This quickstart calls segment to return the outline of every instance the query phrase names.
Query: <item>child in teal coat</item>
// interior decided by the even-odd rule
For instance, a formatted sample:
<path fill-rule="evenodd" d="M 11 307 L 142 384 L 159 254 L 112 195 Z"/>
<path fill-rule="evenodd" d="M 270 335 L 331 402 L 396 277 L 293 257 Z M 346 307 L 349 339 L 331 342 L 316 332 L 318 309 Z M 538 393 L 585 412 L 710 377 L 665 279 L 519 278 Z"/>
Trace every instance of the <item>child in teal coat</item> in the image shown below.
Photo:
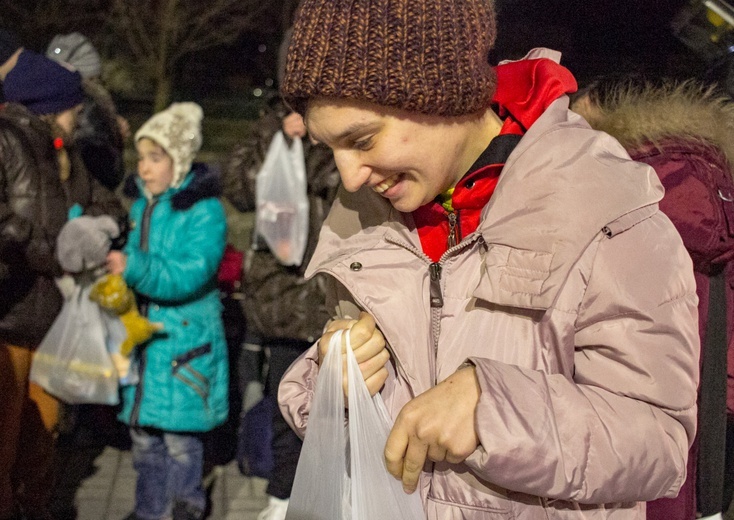
<path fill-rule="evenodd" d="M 134 355 L 139 363 L 140 382 L 122 389 L 123 405 L 119 418 L 129 425 L 133 442 L 133 462 L 138 475 L 135 512 L 128 519 L 155 520 L 197 520 L 203 517 L 206 501 L 201 484 L 203 457 L 201 434 L 214 428 L 226 419 L 228 411 L 228 377 L 227 354 L 216 275 L 226 243 L 226 222 L 224 210 L 218 199 L 218 180 L 204 165 L 192 165 L 193 158 L 200 147 L 202 110 L 196 103 L 176 103 L 155 115 L 140 128 L 135 136 L 138 159 L 138 176 L 127 187 L 139 195 L 130 212 L 131 233 L 124 252 L 110 252 L 107 268 L 113 273 L 122 273 L 125 280 L 136 293 L 142 310 L 151 321 L 163 323 L 163 330 L 148 343 L 136 348 Z"/>

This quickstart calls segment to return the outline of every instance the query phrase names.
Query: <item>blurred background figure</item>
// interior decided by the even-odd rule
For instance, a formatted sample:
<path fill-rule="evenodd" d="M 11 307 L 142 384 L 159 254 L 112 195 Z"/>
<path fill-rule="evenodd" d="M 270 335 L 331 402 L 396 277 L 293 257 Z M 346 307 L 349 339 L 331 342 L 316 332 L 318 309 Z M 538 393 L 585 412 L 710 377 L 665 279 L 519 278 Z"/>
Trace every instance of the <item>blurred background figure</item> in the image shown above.
<path fill-rule="evenodd" d="M 283 266 L 260 238 L 254 237 L 252 249 L 247 252 L 243 281 L 245 296 L 244 307 L 249 336 L 256 335 L 268 354 L 268 367 L 265 397 L 275 400 L 280 379 L 293 361 L 316 341 L 329 317 L 325 307 L 325 287 L 321 276 L 305 281 L 304 273 L 315 248 L 320 228 L 334 199 L 339 181 L 338 173 L 329 147 L 309 142 L 301 115 L 291 113 L 281 119 L 274 113 L 270 113 L 262 120 L 262 126 L 270 129 L 270 134 L 281 128 L 288 138 L 303 137 L 310 208 L 308 241 L 303 261 L 300 266 Z M 270 476 L 267 491 L 270 502 L 268 508 L 261 513 L 258 520 L 283 520 L 286 512 L 302 442 L 284 420 L 277 406 L 273 406 L 272 423 L 274 468 Z M 269 139 L 237 147 L 225 175 L 250 182 L 257 181 L 243 169 L 242 157 L 246 149 L 262 162 Z M 225 188 L 225 196 L 242 212 L 254 207 L 254 186 L 230 181 Z"/>
<path fill-rule="evenodd" d="M 243 306 L 248 328 L 248 335 L 250 343 L 258 341 L 268 354 L 268 365 L 265 398 L 275 401 L 280 380 L 291 363 L 321 336 L 323 327 L 330 317 L 325 307 L 325 284 L 321 274 L 307 281 L 303 276 L 316 246 L 321 226 L 334 200 L 340 180 L 331 150 L 327 146 L 309 140 L 302 116 L 289 111 L 278 98 L 261 117 L 257 132 L 235 148 L 225 169 L 224 195 L 240 211 L 253 211 L 255 207 L 255 195 L 256 175 L 263 161 L 272 137 L 280 129 L 290 142 L 295 137 L 303 139 L 309 206 L 309 232 L 304 258 L 299 266 L 283 266 L 260 237 L 253 237 L 252 248 L 246 255 L 243 282 L 245 297 Z M 272 449 L 274 468 L 270 476 L 267 489 L 270 505 L 258 515 L 258 520 L 284 520 L 302 444 L 301 440 L 284 420 L 277 405 L 272 406 Z M 278 76 L 282 78 L 285 68 L 285 57 L 291 31 L 288 30 L 279 51 Z M 243 350 L 243 356 L 252 356 L 252 350 Z"/>
<path fill-rule="evenodd" d="M 88 171 L 107 188 L 114 191 L 120 184 L 125 175 L 124 158 L 125 141 L 129 136 L 129 126 L 127 120 L 118 114 L 112 97 L 101 82 L 101 57 L 88 38 L 78 32 L 55 36 L 48 45 L 46 56 L 52 60 L 70 65 L 82 75 L 85 96 L 77 130 L 75 134 L 75 139 Z"/>
<path fill-rule="evenodd" d="M 575 95 L 571 108 L 585 117 L 592 127 L 606 132 L 619 140 L 634 160 L 648 164 L 654 168 L 666 190 L 660 206 L 676 226 L 693 260 L 699 300 L 699 327 L 702 348 L 699 399 L 698 434 L 689 454 L 687 480 L 676 499 L 662 499 L 648 503 L 647 518 L 651 520 L 691 520 L 698 517 L 715 517 L 728 509 L 734 490 L 734 336 L 734 183 L 734 106 L 729 98 L 698 82 L 647 81 L 641 77 L 606 76 L 593 81 Z"/>
<path fill-rule="evenodd" d="M 28 380 L 33 354 L 61 308 L 62 296 L 54 280 L 63 274 L 55 256 L 56 237 L 67 218 L 84 213 L 91 215 L 109 214 L 119 220 L 124 219 L 124 212 L 118 200 L 88 175 L 74 147 L 72 138 L 83 99 L 81 76 L 36 53 L 24 51 L 16 55 L 16 65 L 4 76 L 3 91 L 7 104 L 0 106 L 0 344 L 0 498 L 0 519 L 50 520 L 48 505 L 54 481 L 52 464 L 59 408 L 58 401 Z"/>

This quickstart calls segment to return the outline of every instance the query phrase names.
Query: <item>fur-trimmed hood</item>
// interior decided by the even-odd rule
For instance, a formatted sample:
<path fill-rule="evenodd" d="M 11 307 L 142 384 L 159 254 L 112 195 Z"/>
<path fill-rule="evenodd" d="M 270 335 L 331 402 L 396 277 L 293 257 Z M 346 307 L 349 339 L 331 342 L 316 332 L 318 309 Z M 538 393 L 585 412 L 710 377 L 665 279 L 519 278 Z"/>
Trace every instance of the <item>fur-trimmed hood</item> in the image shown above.
<path fill-rule="evenodd" d="M 174 192 L 171 197 L 171 203 L 173 208 L 177 210 L 187 210 L 197 202 L 206 198 L 216 198 L 220 197 L 222 192 L 220 174 L 218 170 L 210 168 L 205 163 L 194 163 L 191 171 L 188 175 L 192 179 L 184 181 L 180 188 L 176 189 L 172 188 L 168 190 Z M 137 174 L 131 174 L 126 180 L 123 190 L 124 195 L 131 198 L 145 197 L 145 194 Z"/>
<path fill-rule="evenodd" d="M 693 81 L 659 87 L 648 86 L 643 88 L 623 87 L 615 91 L 607 106 L 589 111 L 581 104 L 574 104 L 573 109 L 585 117 L 592 127 L 612 135 L 629 151 L 652 143 L 657 145 L 667 140 L 686 140 L 703 142 L 715 146 L 726 156 L 730 171 L 734 172 L 734 103 L 729 99 L 716 93 L 713 87 L 705 87 Z"/>

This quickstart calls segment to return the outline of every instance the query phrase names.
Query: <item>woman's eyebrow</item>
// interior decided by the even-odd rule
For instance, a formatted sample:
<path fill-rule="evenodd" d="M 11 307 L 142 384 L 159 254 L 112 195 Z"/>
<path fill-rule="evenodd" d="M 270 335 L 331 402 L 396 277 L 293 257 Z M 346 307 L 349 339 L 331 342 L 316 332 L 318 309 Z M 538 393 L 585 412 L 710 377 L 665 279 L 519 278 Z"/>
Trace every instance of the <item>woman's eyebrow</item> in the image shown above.
<path fill-rule="evenodd" d="M 344 130 L 335 136 L 335 141 L 341 141 L 346 139 L 358 133 L 363 133 L 372 130 L 378 126 L 378 123 L 371 123 L 355 122 L 346 127 Z"/>

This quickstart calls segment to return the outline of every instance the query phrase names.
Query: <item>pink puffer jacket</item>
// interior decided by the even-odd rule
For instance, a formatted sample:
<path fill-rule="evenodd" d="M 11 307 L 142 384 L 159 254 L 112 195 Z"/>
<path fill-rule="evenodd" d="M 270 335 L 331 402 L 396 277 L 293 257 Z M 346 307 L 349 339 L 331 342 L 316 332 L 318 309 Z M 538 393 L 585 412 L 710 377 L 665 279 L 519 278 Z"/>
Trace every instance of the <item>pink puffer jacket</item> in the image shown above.
<path fill-rule="evenodd" d="M 565 96 L 554 103 L 529 130 L 509 158 L 477 231 L 441 257 L 443 307 L 430 308 L 430 260 L 424 255 L 410 215 L 401 214 L 368 188 L 353 194 L 342 192 L 325 224 L 309 273 L 326 272 L 334 280 L 335 315 L 355 316 L 359 307 L 373 314 L 393 353 L 390 375 L 381 395 L 394 418 L 407 401 L 449 376 L 468 358 L 476 365 L 482 393 L 475 417 L 480 446 L 463 464 L 427 464 L 419 485 L 429 520 L 644 519 L 644 500 L 675 495 L 684 478 L 688 447 L 695 434 L 698 361 L 697 300 L 691 262 L 676 230 L 658 207 L 663 190 L 653 169 L 631 161 L 622 147 L 607 135 L 591 130 L 582 118 L 568 111 Z M 301 435 L 305 430 L 318 369 L 314 347 L 295 362 L 281 383 L 279 398 L 284 415 Z"/>

